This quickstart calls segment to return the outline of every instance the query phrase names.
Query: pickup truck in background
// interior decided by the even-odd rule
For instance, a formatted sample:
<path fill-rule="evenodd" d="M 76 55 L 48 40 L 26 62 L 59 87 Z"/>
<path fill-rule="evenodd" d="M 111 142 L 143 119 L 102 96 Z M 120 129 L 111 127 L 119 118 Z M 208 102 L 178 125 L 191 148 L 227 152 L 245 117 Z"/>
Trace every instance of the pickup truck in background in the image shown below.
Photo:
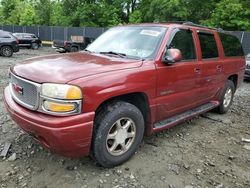
<path fill-rule="evenodd" d="M 77 52 L 81 50 L 83 50 L 94 40 L 91 38 L 79 36 L 72 36 L 71 39 L 71 41 L 55 40 L 53 41 L 52 48 L 56 49 L 56 51 L 60 53 L 73 52 Z"/>

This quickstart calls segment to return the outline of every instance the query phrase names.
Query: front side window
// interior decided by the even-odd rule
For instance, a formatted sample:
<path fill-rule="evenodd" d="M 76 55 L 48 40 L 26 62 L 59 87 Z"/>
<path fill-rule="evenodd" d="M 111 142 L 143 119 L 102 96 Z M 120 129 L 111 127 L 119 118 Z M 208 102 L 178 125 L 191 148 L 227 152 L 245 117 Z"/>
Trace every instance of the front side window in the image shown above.
<path fill-rule="evenodd" d="M 244 56 L 244 52 L 241 44 L 237 37 L 227 34 L 221 33 L 220 33 L 219 34 L 223 47 L 225 56 Z"/>
<path fill-rule="evenodd" d="M 158 48 L 167 29 L 168 28 L 155 26 L 156 27 L 144 26 L 127 26 L 123 27 L 118 27 L 112 28 L 107 31 L 99 37 L 91 44 L 89 46 L 86 50 L 96 53 L 106 53 L 108 52 L 125 54 L 126 57 L 135 58 L 154 58 L 156 54 Z"/>
<path fill-rule="evenodd" d="M 202 57 L 203 59 L 212 58 L 217 58 L 218 56 L 218 50 L 217 46 L 216 41 L 213 34 L 211 33 L 205 33 L 199 32 L 198 34 L 200 42 L 201 49 L 202 53 Z"/>
<path fill-rule="evenodd" d="M 196 59 L 196 56 L 194 43 L 192 33 L 192 31 L 183 29 L 178 30 L 174 36 L 174 37 L 168 47 L 168 48 L 172 48 L 179 49 L 181 52 L 182 56 L 182 60 L 191 60 Z"/>

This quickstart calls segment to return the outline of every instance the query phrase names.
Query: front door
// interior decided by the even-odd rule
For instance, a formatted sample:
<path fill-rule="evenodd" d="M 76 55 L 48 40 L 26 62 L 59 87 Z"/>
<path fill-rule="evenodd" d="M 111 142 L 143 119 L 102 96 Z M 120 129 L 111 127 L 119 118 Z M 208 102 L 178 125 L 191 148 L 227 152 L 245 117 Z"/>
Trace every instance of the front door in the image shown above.
<path fill-rule="evenodd" d="M 194 35 L 192 30 L 186 29 L 174 29 L 166 48 L 172 48 L 179 49 L 182 54 L 182 62 L 177 62 L 171 65 L 167 65 L 162 63 L 157 64 L 157 97 L 156 101 L 157 107 L 157 122 L 177 114 L 183 112 L 196 106 L 196 99 L 199 92 L 199 88 L 196 83 L 198 78 L 201 74 L 201 64 L 199 64 L 196 55 L 197 53 L 194 41 Z"/>

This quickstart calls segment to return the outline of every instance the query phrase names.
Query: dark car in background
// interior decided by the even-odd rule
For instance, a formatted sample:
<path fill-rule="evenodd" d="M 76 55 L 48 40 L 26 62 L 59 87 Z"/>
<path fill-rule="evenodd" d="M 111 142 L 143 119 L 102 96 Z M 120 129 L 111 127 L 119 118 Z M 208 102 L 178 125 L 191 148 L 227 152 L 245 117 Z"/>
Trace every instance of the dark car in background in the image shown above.
<path fill-rule="evenodd" d="M 27 33 L 13 33 L 13 34 L 19 41 L 19 46 L 21 47 L 25 47 L 31 49 L 39 49 L 37 48 L 41 47 L 42 43 L 39 37 L 38 38 L 35 34 Z"/>
<path fill-rule="evenodd" d="M 9 32 L 4 31 L 0 30 L 0 55 L 6 57 L 10 57 L 12 56 L 14 52 L 18 52 L 19 50 L 19 45 L 18 47 L 19 42 L 18 39 Z"/>
<path fill-rule="evenodd" d="M 250 53 L 248 53 L 248 55 L 246 57 L 246 65 L 245 76 L 245 80 L 250 80 Z"/>

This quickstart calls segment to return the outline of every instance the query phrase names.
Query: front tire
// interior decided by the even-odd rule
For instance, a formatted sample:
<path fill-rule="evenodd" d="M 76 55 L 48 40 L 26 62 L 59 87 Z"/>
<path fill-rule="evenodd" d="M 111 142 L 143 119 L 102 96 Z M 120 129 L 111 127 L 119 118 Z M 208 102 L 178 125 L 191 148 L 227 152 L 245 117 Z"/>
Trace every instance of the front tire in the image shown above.
<path fill-rule="evenodd" d="M 4 57 L 11 57 L 13 54 L 13 49 L 9 46 L 3 46 L 0 50 L 0 54 Z"/>
<path fill-rule="evenodd" d="M 100 165 L 104 167 L 113 167 L 121 164 L 128 160 L 135 152 L 139 146 L 142 140 L 144 133 L 144 119 L 142 114 L 140 110 L 135 106 L 129 103 L 125 102 L 119 101 L 102 108 L 102 109 L 97 115 L 95 121 L 93 137 L 92 150 L 92 156 L 95 161 Z"/>
<path fill-rule="evenodd" d="M 72 53 L 77 52 L 78 52 L 78 48 L 76 47 L 71 47 L 70 50 L 70 52 L 74 52 Z"/>
<path fill-rule="evenodd" d="M 222 114 L 227 113 L 227 112 L 230 108 L 232 104 L 234 96 L 235 91 L 235 87 L 234 83 L 230 80 L 227 80 L 220 99 L 220 105 L 216 108 L 218 109 L 216 109 L 218 113 Z"/>

